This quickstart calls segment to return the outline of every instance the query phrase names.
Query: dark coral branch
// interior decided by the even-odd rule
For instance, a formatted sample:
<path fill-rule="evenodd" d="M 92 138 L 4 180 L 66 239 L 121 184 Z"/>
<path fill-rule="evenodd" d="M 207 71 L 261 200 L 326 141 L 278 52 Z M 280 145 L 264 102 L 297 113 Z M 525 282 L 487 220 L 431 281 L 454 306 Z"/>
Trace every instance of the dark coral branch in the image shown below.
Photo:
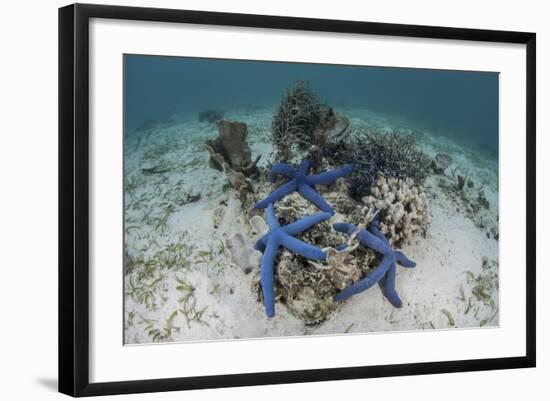
<path fill-rule="evenodd" d="M 417 148 L 415 137 L 411 135 L 402 135 L 396 132 L 385 134 L 376 133 L 371 131 L 365 131 L 354 134 L 348 141 L 342 143 L 331 152 L 325 155 L 334 165 L 353 163 L 354 167 L 353 173 L 347 178 L 350 185 L 351 196 L 356 199 L 360 199 L 369 193 L 371 187 L 380 174 L 386 177 L 403 178 L 409 177 L 417 184 L 423 183 L 430 171 L 430 159 L 421 151 Z"/>

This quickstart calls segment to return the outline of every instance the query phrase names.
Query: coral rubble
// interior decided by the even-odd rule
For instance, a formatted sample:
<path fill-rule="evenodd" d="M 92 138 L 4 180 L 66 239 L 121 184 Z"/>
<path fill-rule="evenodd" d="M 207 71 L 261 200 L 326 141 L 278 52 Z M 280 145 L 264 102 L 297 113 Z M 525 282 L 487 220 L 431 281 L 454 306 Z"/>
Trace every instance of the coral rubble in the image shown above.
<path fill-rule="evenodd" d="M 389 242 L 385 237 L 380 230 L 379 215 L 377 214 L 367 227 L 361 226 L 358 227 L 352 224 L 346 223 L 338 223 L 334 224 L 334 229 L 344 233 L 354 238 L 356 237 L 362 245 L 371 249 L 382 255 L 383 257 L 379 264 L 372 273 L 351 285 L 336 295 L 335 300 L 341 302 L 354 295 L 367 290 L 375 284 L 380 283 L 384 296 L 396 307 L 401 307 L 402 303 L 395 289 L 396 266 L 396 262 L 405 267 L 411 268 L 417 265 L 407 258 L 402 252 L 393 250 L 390 246 Z"/>

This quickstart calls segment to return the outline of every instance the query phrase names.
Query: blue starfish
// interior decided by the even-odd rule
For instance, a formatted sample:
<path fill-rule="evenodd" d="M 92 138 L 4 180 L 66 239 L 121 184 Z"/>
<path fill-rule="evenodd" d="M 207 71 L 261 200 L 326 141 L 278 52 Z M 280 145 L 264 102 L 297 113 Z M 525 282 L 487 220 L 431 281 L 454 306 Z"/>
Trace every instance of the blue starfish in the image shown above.
<path fill-rule="evenodd" d="M 331 217 L 331 213 L 323 212 L 308 216 L 288 225 L 281 227 L 274 213 L 273 205 L 269 204 L 266 211 L 267 222 L 270 230 L 256 242 L 255 248 L 263 253 L 261 264 L 261 285 L 263 294 L 265 310 L 268 317 L 273 317 L 275 312 L 273 286 L 273 265 L 279 246 L 283 246 L 296 253 L 310 259 L 317 260 L 325 260 L 327 255 L 326 252 L 314 246 L 293 237 L 307 230 L 314 225 L 319 223 Z"/>
<path fill-rule="evenodd" d="M 395 258 L 395 262 L 392 263 L 386 275 L 379 283 L 382 290 L 387 299 L 396 307 L 401 308 L 402 304 L 401 300 L 396 291 L 395 287 L 396 271 L 397 271 L 396 262 L 402 266 L 408 268 L 415 268 L 416 263 L 407 258 L 402 251 L 394 251 Z M 380 230 L 380 218 L 378 212 L 369 225 L 368 230 L 378 238 L 386 243 L 389 248 L 389 242 Z"/>
<path fill-rule="evenodd" d="M 358 239 L 361 244 L 383 255 L 382 261 L 373 272 L 363 279 L 349 286 L 335 296 L 335 300 L 339 302 L 343 301 L 350 297 L 366 290 L 376 283 L 380 283 L 383 293 L 390 302 L 396 307 L 401 307 L 402 303 L 395 289 L 396 262 L 405 267 L 414 267 L 415 263 L 407 258 L 402 252 L 393 250 L 385 237 L 381 232 L 379 226 L 379 216 L 377 215 L 369 225 L 368 230 L 363 228 L 359 230 L 355 225 L 347 223 L 338 223 L 334 224 L 334 230 L 350 235 L 356 233 Z"/>
<path fill-rule="evenodd" d="M 271 175 L 271 180 L 274 181 L 276 175 L 283 175 L 291 179 L 279 187 L 265 199 L 259 202 L 254 206 L 256 209 L 263 208 L 283 198 L 292 192 L 297 191 L 306 199 L 313 203 L 322 211 L 334 214 L 333 209 L 314 188 L 315 185 L 328 185 L 337 179 L 346 175 L 352 171 L 352 165 L 347 165 L 338 169 L 324 172 L 314 175 L 308 175 L 310 167 L 310 163 L 307 159 L 302 162 L 297 170 L 288 164 L 284 163 L 277 163 L 272 166 Z"/>

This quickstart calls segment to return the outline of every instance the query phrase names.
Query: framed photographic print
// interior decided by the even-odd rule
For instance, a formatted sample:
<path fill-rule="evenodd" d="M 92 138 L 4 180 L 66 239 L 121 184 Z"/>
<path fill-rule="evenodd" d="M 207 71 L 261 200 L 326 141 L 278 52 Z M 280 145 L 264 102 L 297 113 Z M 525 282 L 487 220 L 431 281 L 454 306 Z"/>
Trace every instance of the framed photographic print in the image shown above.
<path fill-rule="evenodd" d="M 532 367 L 535 361 L 535 34 L 531 33 L 223 13 L 76 4 L 59 9 L 59 391 L 75 396 L 81 396 Z"/>

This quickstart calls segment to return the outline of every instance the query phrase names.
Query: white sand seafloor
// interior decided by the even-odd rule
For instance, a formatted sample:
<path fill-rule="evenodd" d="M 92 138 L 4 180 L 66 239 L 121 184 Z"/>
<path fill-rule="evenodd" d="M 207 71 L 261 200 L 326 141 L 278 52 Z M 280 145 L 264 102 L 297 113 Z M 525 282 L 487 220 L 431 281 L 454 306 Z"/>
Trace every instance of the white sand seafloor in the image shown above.
<path fill-rule="evenodd" d="M 237 232 L 242 232 L 253 241 L 255 237 L 247 221 L 236 192 L 225 185 L 224 174 L 208 166 L 209 155 L 202 143 L 217 136 L 216 124 L 198 122 L 195 115 L 165 123 L 127 138 L 125 145 L 125 239 L 127 254 L 132 263 L 125 266 L 125 343 L 176 342 L 243 338 L 439 329 L 499 326 L 498 263 L 499 252 L 498 231 L 498 161 L 473 148 L 456 143 L 447 137 L 414 131 L 418 144 L 431 158 L 441 151 L 452 156 L 454 162 L 446 171 L 447 177 L 431 175 L 426 183 L 431 221 L 426 237 L 418 236 L 401 250 L 418 265 L 413 269 L 398 268 L 396 287 L 404 306 L 397 310 L 386 300 L 377 286 L 346 301 L 323 323 L 309 326 L 289 312 L 284 304 L 276 301 L 276 316 L 270 319 L 266 317 L 254 284 L 258 279 L 259 267 L 249 274 L 230 263 L 230 253 L 225 244 L 228 237 Z M 248 140 L 254 157 L 263 154 L 259 166 L 265 166 L 271 159 L 270 127 L 273 109 L 265 109 L 226 113 L 225 118 L 245 122 L 248 126 Z M 467 214 L 452 191 L 444 190 L 453 184 L 452 171 L 468 176 L 475 186 L 464 191 L 473 200 L 482 189 L 490 208 L 475 218 Z M 338 109 L 340 113 L 350 118 L 353 128 L 402 129 L 369 111 L 354 109 Z M 479 298 L 480 285 L 491 275 L 496 278 L 496 287 L 483 299 Z M 201 199 L 193 201 L 192 197 L 199 194 Z"/>

